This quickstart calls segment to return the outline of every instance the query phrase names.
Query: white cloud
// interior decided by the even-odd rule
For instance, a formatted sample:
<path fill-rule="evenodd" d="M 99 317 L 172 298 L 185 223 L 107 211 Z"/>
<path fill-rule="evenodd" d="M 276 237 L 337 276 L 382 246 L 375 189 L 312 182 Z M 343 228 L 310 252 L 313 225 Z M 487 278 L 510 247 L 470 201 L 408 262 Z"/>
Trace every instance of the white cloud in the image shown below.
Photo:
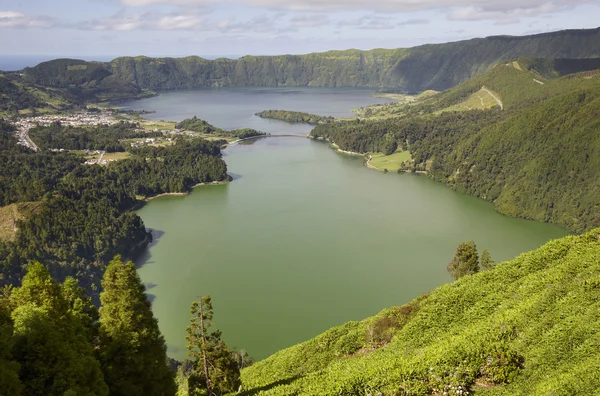
<path fill-rule="evenodd" d="M 47 28 L 52 27 L 56 24 L 51 18 L 45 17 L 31 17 L 19 12 L 7 11 L 0 11 L 0 28 L 6 28 L 13 29 L 18 28 Z"/>
<path fill-rule="evenodd" d="M 232 4 L 263 8 L 285 10 L 323 12 L 336 11 L 351 11 L 356 10 L 380 12 L 407 12 L 472 7 L 483 12 L 507 12 L 514 8 L 523 10 L 538 9 L 543 6 L 566 7 L 572 7 L 584 4 L 597 4 L 597 0 L 122 0 L 122 4 L 129 6 L 139 6 L 155 4 L 183 5 L 188 6 L 203 6 Z M 484 18 L 488 17 L 483 13 Z"/>

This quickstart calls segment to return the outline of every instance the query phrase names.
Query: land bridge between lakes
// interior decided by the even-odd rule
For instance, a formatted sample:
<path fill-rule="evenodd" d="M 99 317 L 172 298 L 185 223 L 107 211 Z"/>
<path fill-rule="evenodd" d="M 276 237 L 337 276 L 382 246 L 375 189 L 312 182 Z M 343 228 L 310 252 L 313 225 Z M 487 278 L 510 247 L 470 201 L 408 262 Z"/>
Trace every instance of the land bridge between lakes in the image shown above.
<path fill-rule="evenodd" d="M 290 137 L 305 138 L 309 138 L 309 135 L 288 134 L 268 134 L 266 135 L 262 135 L 249 137 L 247 138 L 239 139 L 230 143 L 229 144 L 229 145 L 233 145 L 242 141 L 244 141 L 254 139 L 258 139 L 274 137 Z"/>

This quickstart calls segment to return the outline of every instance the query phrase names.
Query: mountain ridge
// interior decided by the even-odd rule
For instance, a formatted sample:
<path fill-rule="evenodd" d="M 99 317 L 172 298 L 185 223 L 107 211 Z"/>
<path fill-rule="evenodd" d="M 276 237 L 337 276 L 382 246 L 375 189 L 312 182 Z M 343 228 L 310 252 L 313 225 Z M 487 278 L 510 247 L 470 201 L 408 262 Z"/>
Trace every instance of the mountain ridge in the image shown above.
<path fill-rule="evenodd" d="M 26 80 L 33 83 L 43 83 L 43 76 L 58 63 L 63 70 L 58 76 L 67 81 L 75 74 L 85 74 L 78 70 L 68 70 L 69 66 L 82 67 L 86 65 L 95 70 L 97 76 L 114 76 L 115 81 L 126 86 L 129 93 L 133 89 L 154 91 L 208 87 L 241 86 L 313 86 L 391 88 L 407 92 L 417 92 L 429 89 L 444 90 L 482 73 L 498 62 L 525 56 L 537 58 L 585 58 L 600 57 L 600 28 L 595 29 L 565 30 L 526 36 L 492 36 L 439 44 L 427 44 L 410 48 L 359 50 L 338 50 L 300 55 L 256 56 L 249 55 L 236 59 L 219 58 L 211 61 L 195 55 L 181 58 L 119 57 L 109 62 L 86 62 L 78 60 L 58 60 L 46 62 L 23 71 Z M 84 83 L 101 83 L 90 76 Z"/>

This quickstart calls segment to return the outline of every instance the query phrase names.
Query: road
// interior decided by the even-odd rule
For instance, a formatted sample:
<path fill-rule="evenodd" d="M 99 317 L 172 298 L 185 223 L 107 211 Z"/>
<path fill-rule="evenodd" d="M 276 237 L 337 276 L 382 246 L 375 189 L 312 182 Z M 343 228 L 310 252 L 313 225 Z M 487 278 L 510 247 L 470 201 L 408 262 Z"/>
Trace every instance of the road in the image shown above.
<path fill-rule="evenodd" d="M 501 110 L 503 110 L 503 104 L 501 100 L 493 93 L 490 91 L 484 86 L 483 85 L 482 89 L 495 99 L 499 106 L 500 106 Z"/>

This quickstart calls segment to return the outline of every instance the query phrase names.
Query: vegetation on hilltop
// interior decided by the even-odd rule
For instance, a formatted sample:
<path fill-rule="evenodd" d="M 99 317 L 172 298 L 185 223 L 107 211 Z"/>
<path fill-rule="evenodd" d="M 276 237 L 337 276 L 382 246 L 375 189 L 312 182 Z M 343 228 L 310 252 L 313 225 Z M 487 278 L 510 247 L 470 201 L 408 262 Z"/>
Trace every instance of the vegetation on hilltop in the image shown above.
<path fill-rule="evenodd" d="M 432 394 L 531 395 L 563 394 L 597 395 L 600 388 L 599 365 L 600 341 L 597 336 L 600 331 L 600 231 L 596 229 L 580 236 L 571 236 L 553 241 L 538 249 L 496 266 L 491 270 L 464 277 L 453 283 L 440 287 L 404 306 L 387 309 L 375 317 L 333 328 L 313 339 L 281 351 L 241 371 L 246 395 L 326 395 L 337 394 L 428 395 Z"/>
<path fill-rule="evenodd" d="M 29 265 L 21 286 L 17 288 L 5 288 L 0 291 L 0 389 L 0 394 L 13 396 L 78 395 L 102 396 L 113 395 L 141 395 L 172 396 L 176 393 L 174 376 L 167 365 L 166 347 L 139 278 L 132 262 L 123 264 L 118 256 L 108 267 L 103 280 L 102 304 L 98 310 L 73 278 L 67 278 L 63 284 L 57 283 L 42 264 L 35 262 Z"/>
<path fill-rule="evenodd" d="M 600 188 L 598 177 L 600 173 L 600 146 L 598 110 L 600 106 L 600 79 L 578 78 L 572 75 L 540 84 L 533 81 L 532 72 L 517 69 L 511 64 L 498 66 L 486 74 L 409 108 L 402 109 L 402 116 L 384 118 L 362 119 L 317 126 L 311 133 L 312 137 L 330 141 L 344 150 L 362 153 L 384 152 L 391 142 L 397 142 L 405 150 L 409 150 L 412 158 L 401 167 L 401 171 L 427 171 L 430 176 L 455 188 L 494 203 L 498 211 L 508 215 L 555 223 L 579 233 L 600 226 L 600 196 L 596 192 Z M 493 89 L 504 103 L 505 112 L 496 107 L 488 111 L 439 112 L 459 103 L 481 88 L 482 83 Z"/>
<path fill-rule="evenodd" d="M 107 262 L 117 253 L 129 258 L 151 241 L 151 235 L 147 232 L 141 219 L 131 211 L 137 204 L 139 198 L 174 192 L 185 192 L 198 183 L 227 180 L 226 166 L 218 146 L 203 139 L 180 139 L 173 145 L 166 147 L 143 147 L 131 150 L 132 157 L 105 166 L 83 165 L 83 160 L 71 153 L 33 152 L 17 144 L 10 126 L 0 122 L 0 206 L 21 202 L 40 201 L 39 208 L 17 223 L 17 230 L 10 241 L 0 241 L 0 286 L 20 283 L 24 266 L 33 259 L 43 262 L 55 279 L 63 280 L 68 276 L 74 276 L 90 291 L 97 290 Z"/>
<path fill-rule="evenodd" d="M 221 137 L 235 137 L 239 139 L 262 136 L 266 135 L 265 133 L 249 128 L 238 129 L 229 131 L 218 128 L 210 124 L 206 121 L 198 118 L 195 115 L 194 117 L 183 120 L 175 125 L 175 128 L 190 131 L 201 133 L 207 135 L 213 135 Z"/>
<path fill-rule="evenodd" d="M 91 101 L 112 101 L 151 95 L 154 91 L 208 87 L 239 86 L 340 86 L 386 88 L 404 92 L 419 92 L 429 89 L 442 90 L 447 89 L 483 73 L 496 63 L 522 56 L 545 58 L 590 58 L 600 56 L 600 29 L 568 30 L 551 33 L 520 37 L 498 36 L 441 44 L 427 45 L 406 49 L 379 49 L 368 51 L 350 50 L 298 55 L 268 56 L 246 56 L 235 60 L 225 59 L 208 60 L 197 57 L 174 58 L 124 57 L 105 63 L 68 59 L 57 59 L 23 70 L 23 76 L 12 74 L 24 84 L 55 88 L 77 105 Z M 563 72 L 596 67 L 593 61 L 586 62 L 556 61 L 555 68 Z M 32 98 L 22 98 L 19 108 L 32 107 Z"/>
<path fill-rule="evenodd" d="M 312 125 L 318 125 L 323 124 L 334 121 L 334 117 L 328 116 L 321 116 L 302 112 L 279 110 L 266 110 L 255 114 L 257 116 L 263 118 L 280 120 L 292 123 L 306 123 Z"/>
<path fill-rule="evenodd" d="M 147 138 L 163 136 L 162 132 L 151 132 L 141 129 L 136 123 L 126 122 L 121 122 L 113 125 L 100 125 L 92 127 L 80 127 L 64 126 L 59 123 L 55 123 L 51 125 L 34 127 L 29 130 L 29 135 L 39 148 L 44 149 L 86 150 L 104 150 L 108 152 L 123 152 L 127 150 L 130 145 L 122 143 L 122 139 Z"/>

